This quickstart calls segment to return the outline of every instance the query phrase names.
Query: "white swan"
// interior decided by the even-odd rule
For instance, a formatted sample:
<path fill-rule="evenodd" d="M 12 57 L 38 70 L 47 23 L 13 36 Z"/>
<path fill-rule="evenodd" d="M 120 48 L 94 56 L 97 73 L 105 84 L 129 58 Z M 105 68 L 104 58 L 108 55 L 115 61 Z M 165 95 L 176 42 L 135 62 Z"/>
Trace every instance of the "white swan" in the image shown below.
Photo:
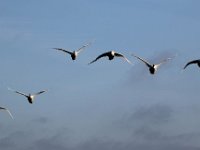
<path fill-rule="evenodd" d="M 160 66 L 161 65 L 165 62 L 171 59 L 171 58 L 164 59 L 161 63 L 157 64 L 151 64 L 145 60 L 140 57 L 137 56 L 133 54 L 131 55 L 133 56 L 140 60 L 144 63 L 145 63 L 148 68 L 149 68 L 149 72 L 152 74 L 155 74 L 158 69 Z"/>
<path fill-rule="evenodd" d="M 91 45 L 91 43 L 87 43 L 89 44 L 84 45 L 78 49 L 73 51 L 72 52 L 61 48 L 52 48 L 54 49 L 65 52 L 66 53 L 71 55 L 72 60 L 76 60 L 76 59 L 80 52 L 86 48 L 87 46 Z"/>
<path fill-rule="evenodd" d="M 99 59 L 103 57 L 108 57 L 110 61 L 111 60 L 115 58 L 113 57 L 121 57 L 122 58 L 130 64 L 132 65 L 131 61 L 130 61 L 123 55 L 114 51 L 114 50 L 110 51 L 104 53 L 100 55 L 94 60 L 87 64 L 92 64 L 93 63 Z"/>
<path fill-rule="evenodd" d="M 8 109 L 4 107 L 0 107 L 0 110 L 4 110 L 5 111 L 9 114 L 12 119 L 13 119 L 13 117 L 11 113 Z"/>
<path fill-rule="evenodd" d="M 196 60 L 194 60 L 189 62 L 185 65 L 183 69 L 186 69 L 187 66 L 193 64 L 197 64 L 199 68 L 200 66 L 200 59 Z"/>
<path fill-rule="evenodd" d="M 35 98 L 35 96 L 36 96 L 45 92 L 47 91 L 45 90 L 43 90 L 34 94 L 25 94 L 21 92 L 13 90 L 13 89 L 8 88 L 8 90 L 10 90 L 18 94 L 25 96 L 27 98 L 28 102 L 32 104 Z"/>

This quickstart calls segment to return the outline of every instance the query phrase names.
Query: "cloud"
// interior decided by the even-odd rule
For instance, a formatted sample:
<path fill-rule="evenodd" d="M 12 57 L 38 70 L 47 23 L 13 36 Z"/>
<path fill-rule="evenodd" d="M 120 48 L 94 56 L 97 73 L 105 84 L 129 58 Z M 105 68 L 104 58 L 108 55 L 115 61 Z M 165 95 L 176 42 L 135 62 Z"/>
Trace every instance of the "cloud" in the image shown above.
<path fill-rule="evenodd" d="M 171 106 L 160 104 L 155 104 L 148 106 L 144 106 L 140 107 L 132 113 L 129 113 L 123 116 L 122 118 L 115 122 L 115 124 L 117 123 L 120 128 L 128 129 L 133 128 L 135 128 L 148 125 L 149 126 L 156 127 L 164 125 L 169 122 L 172 121 L 173 117 L 173 110 Z"/>
<path fill-rule="evenodd" d="M 0 149 L 14 149 L 15 147 L 15 145 L 9 137 L 2 137 L 4 138 L 0 138 Z"/>
<path fill-rule="evenodd" d="M 101 137 L 103 138 L 96 138 L 89 140 L 84 143 L 81 144 L 74 148 L 74 150 L 113 150 L 125 150 L 123 149 L 130 150 L 134 150 L 132 149 L 139 150 L 169 150 L 167 149 L 176 150 L 189 150 L 187 149 L 194 150 L 198 150 L 199 148 L 198 146 L 190 145 L 188 145 L 184 143 L 169 143 L 169 141 L 161 142 L 163 141 L 158 140 L 154 143 L 150 142 L 135 140 L 130 141 L 126 142 L 123 142 L 105 138 Z M 184 142 L 183 140 L 182 142 Z M 173 141 L 173 138 L 172 139 Z"/>
<path fill-rule="evenodd" d="M 40 149 L 49 150 L 64 150 L 68 149 L 67 142 L 66 140 L 66 143 L 60 142 L 64 140 L 63 139 L 60 135 L 54 135 L 54 136 L 46 138 L 43 138 L 38 140 L 33 143 L 31 147 L 27 148 L 30 150 L 36 150 Z"/>
<path fill-rule="evenodd" d="M 36 132 L 33 130 L 26 131 L 28 130 L 24 130 L 15 131 L 4 137 L 0 137 L 0 149 L 13 150 L 13 149 L 18 150 L 27 150 L 25 149 L 34 150 L 42 149 L 55 150 L 55 149 L 62 150 L 66 150 L 70 144 L 68 144 L 69 139 L 68 136 L 70 132 L 67 131 L 70 131 L 66 128 L 62 128 L 56 129 L 53 131 L 49 129 L 48 128 L 48 133 L 44 132 L 43 133 L 43 129 L 38 128 L 39 132 L 38 131 Z"/>
<path fill-rule="evenodd" d="M 198 150 L 200 145 L 194 143 L 193 140 L 199 141 L 200 137 L 200 134 L 194 133 L 186 133 L 174 135 L 166 135 L 162 133 L 162 131 L 150 128 L 148 128 L 148 123 L 146 127 L 134 129 L 134 136 L 130 137 L 129 140 L 117 140 L 109 137 L 109 132 L 107 136 L 100 136 L 96 135 L 88 139 L 84 139 L 79 143 L 71 144 L 71 140 L 72 140 L 71 136 L 68 136 L 68 132 L 64 128 L 56 130 L 56 132 L 50 135 L 46 136 L 41 133 L 32 137 L 32 132 L 34 131 L 26 132 L 19 131 L 13 133 L 6 137 L 0 139 L 0 149 L 11 150 L 15 149 L 16 150 L 27 150 L 25 149 L 34 150 L 42 149 L 53 150 L 103 150 L 130 150 L 134 149 L 139 150 L 169 150 L 167 149 L 176 150 Z"/>
<path fill-rule="evenodd" d="M 105 134 L 97 134 L 97 133 L 78 142 L 74 142 L 73 136 L 73 132 L 67 128 L 62 127 L 58 127 L 50 128 L 47 126 L 47 132 L 43 132 L 43 127 L 37 129 L 37 133 L 35 130 L 21 131 L 17 131 L 12 133 L 5 137 L 0 138 L 0 149 L 11 150 L 13 149 L 18 150 L 27 150 L 25 149 L 34 150 L 41 149 L 56 150 L 114 150 L 130 150 L 134 149 L 139 150 L 169 150 L 167 149 L 176 150 L 196 150 L 200 148 L 199 142 L 200 138 L 200 132 L 182 132 L 171 129 L 179 128 L 174 117 L 176 115 L 172 107 L 168 105 L 160 104 L 153 104 L 153 105 L 141 107 L 122 118 L 117 123 L 123 125 L 119 128 L 116 124 L 112 124 L 113 131 L 120 134 L 115 135 L 117 136 L 122 136 L 119 138 L 113 137 L 112 132 L 107 129 Z M 33 124 L 41 125 L 40 124 L 48 125 L 48 118 L 42 117 L 33 120 Z M 128 132 L 126 131 L 130 132 L 129 138 L 123 136 Z"/>
<path fill-rule="evenodd" d="M 34 123 L 45 124 L 49 122 L 50 121 L 49 118 L 45 117 L 40 117 L 32 120 Z"/>
<path fill-rule="evenodd" d="M 125 144 L 122 149 L 127 149 L 152 150 L 159 149 L 165 150 L 170 149 L 174 150 L 181 149 L 185 150 L 188 149 L 192 149 L 196 150 L 196 149 L 200 148 L 199 142 L 200 138 L 200 132 L 176 130 L 173 129 L 177 128 L 177 129 L 181 128 L 180 125 L 175 118 L 176 114 L 172 107 L 168 105 L 158 104 L 152 104 L 154 105 L 139 107 L 135 112 L 124 115 L 119 121 L 114 123 L 117 124 L 118 122 L 118 127 L 116 127 L 115 132 L 120 132 L 123 136 L 122 132 L 131 135 L 128 139 L 127 143 L 120 141 L 121 145 Z"/>
<path fill-rule="evenodd" d="M 167 122 L 171 119 L 173 111 L 173 110 L 170 106 L 158 104 L 155 104 L 157 105 L 153 105 L 148 107 L 142 107 L 140 108 L 130 116 L 130 120 L 134 121 L 135 122 L 143 122 L 144 124 L 148 123 L 149 124 L 155 125 L 162 124 Z"/>
<path fill-rule="evenodd" d="M 15 131 L 13 132 L 8 135 L 4 137 L 0 137 L 0 149 L 4 149 L 9 150 L 17 149 L 19 145 L 20 146 L 22 145 L 21 141 L 25 142 L 28 139 L 24 137 L 28 137 L 28 134 L 22 131 Z"/>

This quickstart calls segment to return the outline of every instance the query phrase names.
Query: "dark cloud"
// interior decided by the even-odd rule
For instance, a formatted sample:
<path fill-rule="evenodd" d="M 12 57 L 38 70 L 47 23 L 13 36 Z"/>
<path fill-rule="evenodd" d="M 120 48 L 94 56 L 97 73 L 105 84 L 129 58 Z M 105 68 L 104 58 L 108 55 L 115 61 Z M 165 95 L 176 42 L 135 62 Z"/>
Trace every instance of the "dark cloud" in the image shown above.
<path fill-rule="evenodd" d="M 49 122 L 50 121 L 49 118 L 45 117 L 40 117 L 32 120 L 34 123 L 45 124 Z"/>
<path fill-rule="evenodd" d="M 16 150 L 27 150 L 25 149 L 34 150 L 44 150 L 42 149 L 49 150 L 103 150 L 131 150 L 135 149 L 136 150 L 169 150 L 167 149 L 174 150 L 199 150 L 200 148 L 194 144 L 194 140 L 198 141 L 200 138 L 200 134 L 194 133 L 188 133 L 176 135 L 164 135 L 161 131 L 149 128 L 142 128 L 135 130 L 134 135 L 128 140 L 118 140 L 111 138 L 107 135 L 106 137 L 102 136 L 91 138 L 87 140 L 86 139 L 80 143 L 71 144 L 70 142 L 71 140 L 69 136 L 67 136 L 68 132 L 64 131 L 64 127 L 63 130 L 59 130 L 55 133 L 48 136 L 41 135 L 42 133 L 32 139 L 32 135 L 30 131 L 29 134 L 22 132 L 17 132 L 13 133 L 6 137 L 0 139 L 0 149 L 11 150 L 15 149 Z"/>
<path fill-rule="evenodd" d="M 127 142 L 117 141 L 109 139 L 104 138 L 100 139 L 95 138 L 87 141 L 86 142 L 79 145 L 74 149 L 77 150 L 116 150 L 125 150 L 123 149 L 130 150 L 134 150 L 132 149 L 139 150 L 178 150 L 189 150 L 187 149 L 194 150 L 199 150 L 200 148 L 200 147 L 192 145 L 188 145 L 184 143 L 184 141 L 181 143 L 170 143 L 169 141 L 163 142 L 159 140 L 156 140 L 158 141 L 153 143 L 151 142 L 141 141 L 138 139 L 139 140 L 134 140 Z"/>
<path fill-rule="evenodd" d="M 87 141 L 75 147 L 75 150 L 122 150 L 124 148 L 124 144 L 120 142 L 115 141 L 104 137 L 105 138 L 94 138 Z"/>
<path fill-rule="evenodd" d="M 153 105 L 148 107 L 142 107 L 140 108 L 135 112 L 131 115 L 129 119 L 135 122 L 135 121 L 144 122 L 145 125 L 146 123 L 155 125 L 165 123 L 169 121 L 170 121 L 170 120 L 172 116 L 173 110 L 170 106 L 158 104 L 155 104 L 157 105 Z"/>
<path fill-rule="evenodd" d="M 11 137 L 4 137 L 0 139 L 0 149 L 14 149 L 15 148 L 15 144 L 13 142 L 10 138 Z"/>
<path fill-rule="evenodd" d="M 126 149 L 153 150 L 159 149 L 165 150 L 170 149 L 174 150 L 181 149 L 185 150 L 188 149 L 200 149 L 200 145 L 198 144 L 198 140 L 200 140 L 200 132 L 183 132 L 176 130 L 174 132 L 174 128 L 179 128 L 179 126 L 174 118 L 175 118 L 176 114 L 174 112 L 173 108 L 167 105 L 156 104 L 154 105 L 141 107 L 131 114 L 123 116 L 120 121 L 116 122 L 115 121 L 115 125 L 117 123 L 120 125 L 116 128 L 116 132 L 128 131 L 130 134 L 129 140 L 124 146 L 122 149 Z M 198 145 L 199 146 L 194 146 L 194 145 Z"/>
<path fill-rule="evenodd" d="M 55 136 L 44 138 L 38 140 L 33 143 L 31 147 L 27 148 L 30 150 L 36 150 L 40 149 L 49 150 L 66 150 L 68 149 L 67 144 L 68 143 L 66 139 L 66 143 L 60 142 L 63 141 L 62 137 L 58 135 L 55 135 Z"/>
<path fill-rule="evenodd" d="M 9 150 L 17 149 L 17 147 L 23 145 L 21 142 L 22 141 L 26 142 L 24 141 L 26 141 L 27 133 L 26 133 L 22 131 L 17 131 L 13 132 L 6 136 L 5 137 L 1 137 L 0 140 L 0 149 L 4 149 Z"/>
<path fill-rule="evenodd" d="M 71 133 L 69 129 L 65 127 L 61 127 L 57 129 L 52 130 L 54 131 L 49 130 L 49 132 L 50 134 L 43 135 L 39 137 L 39 136 L 32 141 L 27 147 L 29 147 L 26 149 L 32 150 L 36 150 L 40 149 L 55 150 L 55 149 L 60 150 L 64 150 L 71 149 L 70 146 L 70 139 Z"/>
<path fill-rule="evenodd" d="M 48 129 L 50 128 L 44 130 L 44 128 L 43 127 L 36 129 L 38 130 L 33 130 L 31 126 L 30 128 L 25 128 L 30 130 L 24 130 L 14 131 L 4 137 L 0 137 L 0 149 L 13 150 L 13 149 L 18 150 L 27 150 L 25 149 L 33 150 L 44 149 L 53 150 L 57 149 L 59 150 L 63 150 L 67 148 L 68 146 L 68 144 L 67 144 L 69 140 L 68 136 L 71 135 L 68 128 L 62 127 L 55 129 Z"/>
<path fill-rule="evenodd" d="M 130 113 L 125 115 L 119 120 L 115 122 L 114 123 L 118 126 L 123 128 L 126 129 L 141 127 L 148 125 L 148 126 L 152 126 L 156 127 L 164 125 L 169 122 L 173 119 L 173 110 L 170 106 L 166 105 L 158 104 L 153 104 L 155 105 L 148 106 L 144 106 L 140 107 L 132 113 Z"/>
<path fill-rule="evenodd" d="M 200 132 L 198 133 L 191 132 L 189 133 L 170 132 L 163 131 L 165 130 L 163 129 L 156 129 L 152 128 L 147 125 L 136 129 L 133 133 L 132 137 L 135 139 L 143 141 L 145 143 L 153 143 L 155 144 L 160 143 L 164 145 L 165 144 L 172 144 L 170 145 L 178 144 L 182 144 L 189 143 L 187 144 L 191 145 L 196 142 L 200 139 Z"/>

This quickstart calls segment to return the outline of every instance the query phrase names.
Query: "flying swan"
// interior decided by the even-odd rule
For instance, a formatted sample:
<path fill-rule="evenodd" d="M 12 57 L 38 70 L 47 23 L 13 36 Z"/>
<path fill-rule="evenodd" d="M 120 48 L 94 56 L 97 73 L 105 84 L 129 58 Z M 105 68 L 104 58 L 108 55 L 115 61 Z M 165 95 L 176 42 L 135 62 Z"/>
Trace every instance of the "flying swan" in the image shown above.
<path fill-rule="evenodd" d="M 146 65 L 149 69 L 149 71 L 152 75 L 156 73 L 158 69 L 162 64 L 171 59 L 171 58 L 164 59 L 163 61 L 158 64 L 151 64 L 145 60 L 140 57 L 137 56 L 133 54 L 132 56 L 133 56 L 140 60 L 144 63 L 146 64 Z"/>
<path fill-rule="evenodd" d="M 106 57 L 106 55 L 109 59 L 110 60 L 114 59 L 114 57 L 121 57 L 122 58 L 130 64 L 132 65 L 131 61 L 130 61 L 123 55 L 114 51 L 115 50 L 109 51 L 104 53 L 100 55 L 94 60 L 87 64 L 91 64 L 95 62 L 99 59 L 103 57 Z"/>
<path fill-rule="evenodd" d="M 35 96 L 39 95 L 47 91 L 45 90 L 43 90 L 39 92 L 32 94 L 25 94 L 21 92 L 13 90 L 13 89 L 8 88 L 8 90 L 10 90 L 16 93 L 26 97 L 28 101 L 28 102 L 32 104 L 35 98 Z"/>
<path fill-rule="evenodd" d="M 77 60 L 76 59 L 80 52 L 90 45 L 91 45 L 91 43 L 87 43 L 89 44 L 84 45 L 78 49 L 73 51 L 69 51 L 61 48 L 52 48 L 57 50 L 60 51 L 61 51 L 70 55 L 71 55 L 71 59 L 73 60 Z"/>

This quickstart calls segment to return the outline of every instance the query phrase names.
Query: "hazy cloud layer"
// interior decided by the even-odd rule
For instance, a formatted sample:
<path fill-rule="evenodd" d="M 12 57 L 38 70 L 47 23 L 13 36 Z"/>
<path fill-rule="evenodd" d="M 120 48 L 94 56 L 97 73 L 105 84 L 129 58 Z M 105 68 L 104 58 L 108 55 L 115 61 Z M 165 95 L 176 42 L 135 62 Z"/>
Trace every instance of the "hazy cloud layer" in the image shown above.
<path fill-rule="evenodd" d="M 130 150 L 134 149 L 143 150 L 169 150 L 167 149 L 176 150 L 196 150 L 200 149 L 200 145 L 197 143 L 200 139 L 200 133 L 189 132 L 191 133 L 184 133 L 174 132 L 170 131 L 169 125 L 175 125 L 173 118 L 175 114 L 173 108 L 167 105 L 154 104 L 156 105 L 145 106 L 147 107 L 141 107 L 128 115 L 113 125 L 115 132 L 126 132 L 127 129 L 131 133 L 128 141 L 112 139 L 109 132 L 104 136 L 100 136 L 96 135 L 80 142 L 71 143 L 72 139 L 72 135 L 69 129 L 63 128 L 56 129 L 52 130 L 48 130 L 50 134 L 43 134 L 42 127 L 39 129 L 41 133 L 38 135 L 33 133 L 33 131 L 26 132 L 18 131 L 12 133 L 6 137 L 2 137 L 0 140 L 0 149 L 10 150 L 14 148 L 16 150 L 23 150 L 27 149 L 32 150 L 44 149 L 53 150 L 101 150 L 124 150 L 122 149 Z M 48 122 L 48 118 L 42 117 L 35 120 L 34 122 L 38 122 L 40 124 L 45 124 Z M 22 145 L 22 141 L 24 141 Z"/>

